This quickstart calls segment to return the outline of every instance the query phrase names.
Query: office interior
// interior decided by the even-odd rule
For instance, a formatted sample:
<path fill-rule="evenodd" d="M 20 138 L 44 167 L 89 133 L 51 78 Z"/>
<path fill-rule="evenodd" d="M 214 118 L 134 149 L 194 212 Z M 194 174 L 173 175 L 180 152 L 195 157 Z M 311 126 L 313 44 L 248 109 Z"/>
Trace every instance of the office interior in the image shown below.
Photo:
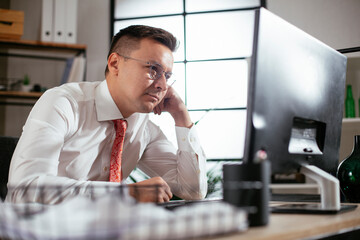
<path fill-rule="evenodd" d="M 348 0 L 344 5 L 342 1 L 305 1 L 293 0 L 289 1 L 279 0 L 263 1 L 270 11 L 333 48 L 338 49 L 350 48 L 358 46 L 360 35 L 357 25 L 359 18 L 358 12 L 359 8 L 359 2 L 355 0 Z M 76 43 L 86 45 L 86 69 L 84 80 L 89 81 L 100 81 L 104 79 L 104 65 L 111 38 L 114 30 L 111 14 L 112 1 L 79 0 L 77 11 L 77 34 Z M 5 57 L 0 57 L 1 65 L 1 77 L 21 79 L 28 75 L 32 84 L 38 84 L 46 88 L 54 87 L 60 84 L 66 61 L 61 61 L 30 59 L 15 57 Z M 353 136 L 359 133 L 360 128 L 358 100 L 360 96 L 360 87 L 358 82 L 360 61 L 359 52 L 347 53 L 348 61 L 347 83 L 352 85 L 352 89 L 355 101 L 356 119 L 345 119 L 343 125 L 339 161 L 345 159 L 351 151 L 353 146 Z M 24 11 L 24 29 L 21 39 L 30 40 L 40 40 L 41 24 L 41 11 L 42 1 L 7 0 L 0 3 L 1 8 Z M 0 105 L 0 134 L 4 136 L 20 137 L 22 128 L 31 109 L 33 101 L 23 99 L 19 101 L 24 105 L 17 104 L 13 105 L 5 104 Z M 237 130 L 241 148 L 245 144 L 243 139 L 245 132 L 244 123 L 240 123 Z M 211 151 L 210 158 L 220 159 L 229 157 L 214 152 L 215 147 L 211 145 L 206 150 Z M 209 117 L 206 112 L 194 112 L 194 121 Z M 73 56 L 74 52 L 63 56 L 62 51 L 50 56 L 67 58 Z M 240 96 L 247 92 L 245 87 L 239 86 Z M 221 4 L 214 7 L 214 12 L 223 10 Z M 126 1 L 114 1 L 115 5 L 127 4 Z M 201 106 L 195 108 L 203 108 L 212 109 L 208 106 Z M 224 99 L 224 103 L 233 101 Z M 231 121 L 228 125 L 235 125 Z M 237 148 L 234 143 L 232 149 Z M 261 1 L 253 1 L 260 4 Z M 175 87 L 180 86 L 179 82 Z M 230 28 L 224 32 L 232 30 Z M 235 159 L 239 156 L 231 157 Z"/>
<path fill-rule="evenodd" d="M 335 49 L 342 49 L 360 46 L 360 29 L 357 25 L 360 21 L 360 1 L 356 0 L 269 0 L 257 2 L 265 2 L 267 9 L 328 45 Z M 84 80 L 89 81 L 100 81 L 104 79 L 104 72 L 107 54 L 113 32 L 112 11 L 114 6 L 124 4 L 133 0 L 102 1 L 98 0 L 78 0 L 77 15 L 77 35 L 76 44 L 86 45 L 86 64 Z M 45 88 L 55 87 L 60 84 L 66 62 L 62 61 L 42 60 L 33 60 L 38 63 L 34 65 L 30 59 L 15 58 L 0 56 L 0 77 L 16 78 L 21 79 L 26 75 L 30 76 L 31 84 L 38 84 Z M 359 110 L 360 86 L 360 52 L 346 53 L 348 60 L 346 83 L 351 85 L 355 101 L 356 117 L 351 119 L 344 118 L 342 129 L 339 162 L 346 158 L 352 152 L 354 136 L 360 134 L 360 114 Z M 42 0 L 1 0 L 0 8 L 24 11 L 24 29 L 21 40 L 40 40 L 41 24 L 41 12 Z M 0 104 L 0 135 L 17 137 L 21 135 L 22 128 L 35 100 L 22 99 L 14 101 L 21 104 Z M 289 234 L 284 236 L 280 234 L 281 239 L 292 239 L 298 236 Z M 73 55 L 73 53 L 56 53 L 61 57 L 66 58 Z M 207 115 L 198 114 L 196 119 L 201 119 Z M 163 1 L 164 7 L 172 1 Z M 254 240 L 257 232 L 251 232 Z M 222 159 L 222 156 L 217 156 L 213 159 Z M 304 191 L 314 192 L 312 188 Z M 224 27 L 220 22 L 218 27 Z M 220 5 L 218 10 L 223 10 Z M 304 222 L 308 220 L 300 218 Z M 356 228 L 360 227 L 360 221 Z M 339 223 L 335 221 L 334 225 Z"/>

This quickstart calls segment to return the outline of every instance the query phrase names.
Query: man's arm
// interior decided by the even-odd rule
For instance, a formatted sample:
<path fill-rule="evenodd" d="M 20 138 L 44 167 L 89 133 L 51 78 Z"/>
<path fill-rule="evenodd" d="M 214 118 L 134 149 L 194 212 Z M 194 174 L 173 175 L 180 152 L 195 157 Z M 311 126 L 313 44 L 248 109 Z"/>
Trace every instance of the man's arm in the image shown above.
<path fill-rule="evenodd" d="M 118 183 L 78 180 L 63 176 L 59 176 L 59 165 L 61 152 L 64 145 L 65 139 L 70 138 L 74 132 L 75 116 L 73 110 L 77 108 L 76 104 L 62 94 L 57 90 L 49 90 L 40 98 L 33 108 L 27 120 L 12 159 L 9 172 L 9 176 L 7 201 L 18 202 L 29 202 L 56 203 L 69 197 L 76 195 L 84 195 L 95 196 L 103 194 L 102 186 L 118 186 Z M 70 159 L 65 160 L 70 162 Z"/>
<path fill-rule="evenodd" d="M 150 176 L 161 176 L 169 185 L 173 193 L 179 197 L 186 199 L 199 199 L 205 197 L 207 189 L 206 166 L 206 158 L 200 145 L 195 128 L 185 105 L 176 92 L 170 87 L 162 102 L 154 109 L 154 113 L 160 115 L 163 111 L 167 111 L 171 114 L 175 121 L 178 144 L 178 150 L 175 149 L 158 127 L 151 123 L 148 125 L 153 138 L 139 163 L 139 168 Z"/>

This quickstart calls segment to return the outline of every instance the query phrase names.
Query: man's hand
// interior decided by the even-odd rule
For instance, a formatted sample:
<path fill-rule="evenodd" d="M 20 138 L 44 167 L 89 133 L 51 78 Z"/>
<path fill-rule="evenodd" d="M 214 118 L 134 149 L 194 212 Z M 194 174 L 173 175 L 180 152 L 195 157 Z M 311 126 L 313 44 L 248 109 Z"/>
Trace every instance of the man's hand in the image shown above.
<path fill-rule="evenodd" d="M 167 183 L 160 177 L 156 177 L 136 183 L 127 185 L 129 186 L 129 191 L 130 195 L 140 202 L 169 202 L 173 195 Z"/>
<path fill-rule="evenodd" d="M 168 86 L 168 89 L 166 94 L 162 100 L 154 109 L 154 113 L 160 115 L 163 111 L 167 111 L 171 114 L 175 121 L 176 126 L 182 127 L 186 127 L 190 128 L 193 124 L 190 118 L 190 116 L 184 103 L 180 97 L 176 92 L 171 86 Z"/>

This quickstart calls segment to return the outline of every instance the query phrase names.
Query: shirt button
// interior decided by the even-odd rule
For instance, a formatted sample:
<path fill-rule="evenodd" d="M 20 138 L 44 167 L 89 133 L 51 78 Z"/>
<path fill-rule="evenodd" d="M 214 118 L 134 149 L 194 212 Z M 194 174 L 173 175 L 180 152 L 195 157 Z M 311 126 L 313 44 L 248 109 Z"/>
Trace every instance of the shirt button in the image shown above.
<path fill-rule="evenodd" d="M 180 139 L 183 141 L 185 141 L 185 138 Z"/>
<path fill-rule="evenodd" d="M 108 168 L 106 165 L 103 169 L 105 173 L 108 169 Z"/>
<path fill-rule="evenodd" d="M 197 173 L 200 174 L 200 170 L 197 170 Z"/>

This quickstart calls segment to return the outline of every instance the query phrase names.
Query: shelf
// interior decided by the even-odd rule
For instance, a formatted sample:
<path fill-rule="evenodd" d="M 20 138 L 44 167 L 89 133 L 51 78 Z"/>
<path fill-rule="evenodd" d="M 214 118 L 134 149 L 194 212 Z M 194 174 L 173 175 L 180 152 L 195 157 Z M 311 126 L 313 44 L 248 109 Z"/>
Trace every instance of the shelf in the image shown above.
<path fill-rule="evenodd" d="M 68 50 L 69 51 L 74 51 L 85 52 L 87 47 L 86 45 L 82 44 L 67 44 L 63 43 L 45 42 L 29 40 L 18 40 L 0 39 L 0 44 L 1 48 L 21 49 L 38 50 L 47 50 L 64 51 Z"/>
<path fill-rule="evenodd" d="M 0 37 L 0 57 L 6 57 L 25 58 L 46 60 L 67 62 L 71 58 L 75 56 L 82 56 L 86 59 L 86 53 L 87 45 L 83 44 L 55 43 L 56 42 L 45 42 L 33 40 L 23 40 L 1 39 Z M 86 65 L 84 68 L 84 80 L 85 82 Z"/>
<path fill-rule="evenodd" d="M 347 123 L 360 123 L 360 118 L 343 118 L 342 122 L 346 124 Z"/>
<path fill-rule="evenodd" d="M 39 52 L 48 52 L 46 53 L 53 52 L 49 55 L 29 53 L 24 54 L 23 51 L 17 53 L 4 51 L 0 51 L 0 56 L 9 57 L 32 58 L 50 60 L 56 60 L 65 61 L 69 58 L 65 57 L 61 57 L 56 54 L 54 57 L 53 51 L 57 53 L 62 52 L 74 53 L 77 55 L 83 54 L 84 57 L 86 57 L 86 50 L 87 46 L 83 44 L 69 44 L 63 43 L 45 42 L 30 40 L 18 40 L 0 39 L 0 49 L 9 50 L 9 49 L 14 50 L 34 50 Z"/>
<path fill-rule="evenodd" d="M 32 107 L 41 96 L 44 93 L 38 92 L 33 92 L 13 91 L 0 91 L 0 105 L 4 105 L 23 106 L 28 106 Z"/>
<path fill-rule="evenodd" d="M 73 56 L 76 55 L 78 56 L 81 55 L 86 59 L 86 52 L 87 46 L 84 44 L 71 44 L 63 43 L 45 42 L 30 40 L 20 40 L 0 39 L 0 56 L 6 57 L 10 57 L 25 58 L 61 61 L 67 61 L 69 53 Z M 0 105 L 30 106 L 33 106 L 42 94 L 38 92 L 5 91 L 4 91 L 0 91 Z M 84 72 L 84 77 L 85 75 L 86 67 L 85 65 Z M 66 53 L 65 55 L 61 53 Z"/>
<path fill-rule="evenodd" d="M 14 91 L 0 91 L 0 97 L 3 98 L 9 98 L 26 99 L 37 99 L 43 94 L 40 92 L 32 92 Z"/>

